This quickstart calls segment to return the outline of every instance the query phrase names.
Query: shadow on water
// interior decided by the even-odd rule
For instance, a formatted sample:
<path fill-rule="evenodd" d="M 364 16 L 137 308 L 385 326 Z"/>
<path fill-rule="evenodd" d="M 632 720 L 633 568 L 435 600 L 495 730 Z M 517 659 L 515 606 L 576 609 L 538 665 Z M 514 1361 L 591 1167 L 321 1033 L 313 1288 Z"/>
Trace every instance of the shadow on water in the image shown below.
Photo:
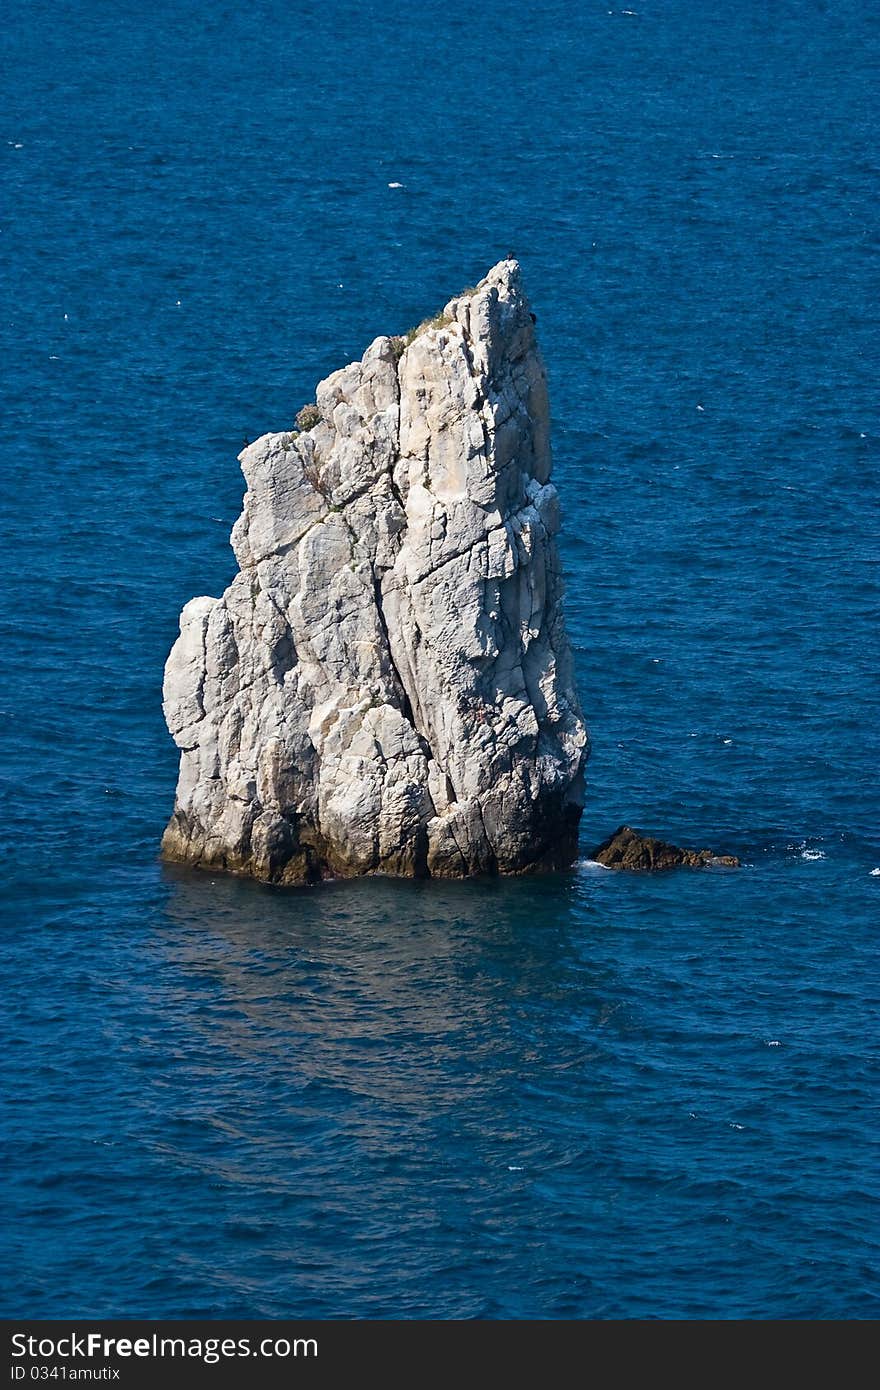
<path fill-rule="evenodd" d="M 576 969 L 580 998 L 591 991 L 577 944 L 587 925 L 582 887 L 573 873 L 532 880 L 426 884 L 375 879 L 321 886 L 318 890 L 277 890 L 248 882 L 167 868 L 168 901 L 155 943 L 182 976 L 181 992 L 202 998 L 203 1015 L 189 1020 L 238 1056 L 285 1056 L 300 1079 L 343 1082 L 357 1093 L 370 1093 L 423 1107 L 428 1101 L 427 1082 L 449 1094 L 449 1078 L 457 1076 L 460 1089 L 485 1083 L 475 1058 L 508 1053 L 506 1071 L 518 1065 L 519 1015 L 554 1017 Z M 608 968 L 600 967 L 593 982 L 604 1000 L 609 992 Z"/>
<path fill-rule="evenodd" d="M 510 1225 L 510 1183 L 523 1227 L 516 1241 L 532 1240 L 523 1175 L 567 1168 L 583 1151 L 582 1123 L 574 1114 L 588 1096 L 596 1030 L 607 1022 L 615 971 L 585 966 L 577 946 L 589 924 L 577 875 L 448 885 L 368 880 L 300 891 L 276 890 L 249 882 L 165 867 L 161 883 L 166 902 L 145 944 L 147 961 L 128 1002 L 141 1021 L 136 1042 L 122 1021 L 113 1041 L 139 1075 L 130 1123 L 154 1188 L 175 1194 L 192 1221 L 182 1253 L 169 1261 L 158 1298 L 185 1308 L 189 1289 L 200 1290 L 195 1307 L 278 1315 L 303 1307 L 331 1316 L 343 1309 L 384 1316 L 437 1309 L 422 1287 L 426 1266 L 458 1269 L 445 1311 L 460 1316 L 487 1314 L 493 1307 L 474 1292 L 484 1270 L 507 1268 L 514 1254 L 498 1242 Z M 232 1246 L 224 1269 L 210 1262 L 217 1222 Z M 557 1115 L 556 1133 L 548 1137 L 539 1118 L 543 1110 Z"/>

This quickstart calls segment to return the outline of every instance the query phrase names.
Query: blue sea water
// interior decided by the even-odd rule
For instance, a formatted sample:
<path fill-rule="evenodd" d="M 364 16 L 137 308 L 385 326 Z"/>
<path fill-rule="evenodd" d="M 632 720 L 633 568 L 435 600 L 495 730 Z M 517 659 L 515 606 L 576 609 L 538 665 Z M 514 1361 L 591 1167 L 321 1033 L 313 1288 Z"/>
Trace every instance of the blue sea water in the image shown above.
<path fill-rule="evenodd" d="M 192 0 L 35 0 L 7 11 L 1 31 L 0 250 L 4 452 L 2 652 L 3 1314 L 35 1316 L 863 1318 L 880 1314 L 877 759 L 878 226 L 880 11 L 857 3 L 659 0 L 457 4 L 454 0 L 199 5 Z M 549 370 L 569 623 L 593 743 L 581 863 L 569 875 L 459 885 L 365 882 L 289 892 L 162 867 L 156 848 L 173 800 L 177 761 L 159 707 L 162 667 L 186 599 L 223 590 L 236 569 L 227 538 L 244 490 L 236 459 L 244 439 L 287 426 L 320 377 L 357 355 L 378 332 L 403 332 L 512 249 L 521 260 Z M 667 838 L 740 854 L 743 871 L 625 877 L 589 865 L 589 850 L 623 819 Z"/>

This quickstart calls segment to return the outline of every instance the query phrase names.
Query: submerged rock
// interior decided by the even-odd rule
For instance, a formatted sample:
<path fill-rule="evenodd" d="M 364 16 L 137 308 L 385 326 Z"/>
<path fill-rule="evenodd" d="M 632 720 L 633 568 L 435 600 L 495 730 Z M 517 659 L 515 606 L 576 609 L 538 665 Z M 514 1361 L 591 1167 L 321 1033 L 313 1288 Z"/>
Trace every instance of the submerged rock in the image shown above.
<path fill-rule="evenodd" d="M 299 430 L 265 435 L 239 455 L 248 489 L 231 539 L 240 570 L 221 599 L 198 597 L 186 604 L 165 673 L 164 711 L 181 757 L 175 809 L 162 841 L 166 858 L 285 883 L 372 873 L 449 877 L 567 866 L 576 856 L 587 739 L 573 679 L 556 542 L 560 504 L 552 482 L 546 380 L 518 265 L 509 259 L 404 340 L 379 336 L 362 357 L 319 384 L 315 404 L 299 412 Z"/>
<path fill-rule="evenodd" d="M 657 871 L 681 866 L 692 867 L 704 867 L 708 865 L 720 865 L 739 868 L 740 861 L 735 856 L 714 854 L 711 850 L 698 850 L 683 849 L 658 839 L 645 836 L 627 825 L 618 828 L 593 854 L 593 859 L 605 867 L 639 871 Z"/>

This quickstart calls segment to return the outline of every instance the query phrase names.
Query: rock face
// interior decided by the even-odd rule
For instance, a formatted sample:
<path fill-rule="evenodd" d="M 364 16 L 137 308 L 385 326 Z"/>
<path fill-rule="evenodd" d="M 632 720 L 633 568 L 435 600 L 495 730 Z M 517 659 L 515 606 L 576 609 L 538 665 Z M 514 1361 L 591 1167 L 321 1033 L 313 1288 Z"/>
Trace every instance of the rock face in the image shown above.
<path fill-rule="evenodd" d="M 240 570 L 221 599 L 198 597 L 186 604 L 165 673 L 164 711 L 181 756 L 175 809 L 162 841 L 166 858 L 283 883 L 374 873 L 450 877 L 566 866 L 576 855 L 587 739 L 573 680 L 556 544 L 560 504 L 551 482 L 547 384 L 517 263 L 509 259 L 406 340 L 377 337 L 362 358 L 319 383 L 316 404 L 299 413 L 300 430 L 265 435 L 239 455 L 248 488 L 231 539 Z"/>
<path fill-rule="evenodd" d="M 711 850 L 693 850 L 680 848 L 658 839 L 643 836 L 639 832 L 625 825 L 618 828 L 593 854 L 593 860 L 610 868 L 643 871 L 658 871 L 681 866 L 692 867 L 703 867 L 710 865 L 739 866 L 739 861 L 734 855 L 715 856 Z"/>

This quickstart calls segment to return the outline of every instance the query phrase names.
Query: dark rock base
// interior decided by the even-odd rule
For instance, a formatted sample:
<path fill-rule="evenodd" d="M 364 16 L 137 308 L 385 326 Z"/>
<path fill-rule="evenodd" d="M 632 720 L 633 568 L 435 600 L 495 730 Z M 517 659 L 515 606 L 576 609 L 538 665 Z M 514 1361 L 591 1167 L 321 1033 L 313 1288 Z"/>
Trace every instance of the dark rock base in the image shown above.
<path fill-rule="evenodd" d="M 716 855 L 709 849 L 695 850 L 682 848 L 652 837 L 645 836 L 627 825 L 620 827 L 594 851 L 593 859 L 605 867 L 646 872 L 658 871 L 679 867 L 701 868 L 712 865 L 740 867 L 740 859 L 731 855 Z"/>

